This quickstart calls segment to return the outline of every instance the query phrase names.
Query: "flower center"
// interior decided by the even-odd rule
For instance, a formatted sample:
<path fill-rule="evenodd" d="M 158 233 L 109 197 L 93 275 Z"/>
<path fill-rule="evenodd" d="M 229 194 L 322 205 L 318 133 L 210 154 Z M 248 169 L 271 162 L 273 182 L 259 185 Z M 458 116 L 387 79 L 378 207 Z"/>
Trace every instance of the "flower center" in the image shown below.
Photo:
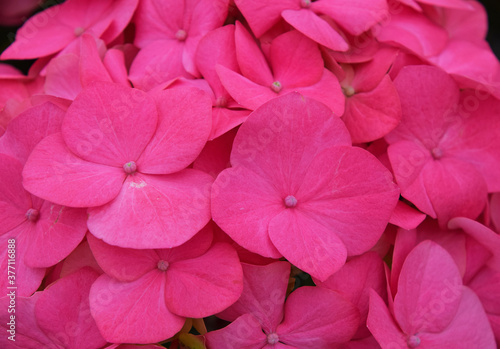
<path fill-rule="evenodd" d="M 407 343 L 409 348 L 415 348 L 419 346 L 421 341 L 420 342 L 420 338 L 415 335 L 413 335 L 408 338 Z"/>
<path fill-rule="evenodd" d="M 311 5 L 311 0 L 301 0 L 300 4 L 302 8 L 309 8 Z"/>
<path fill-rule="evenodd" d="M 296 206 L 297 204 L 297 199 L 292 195 L 288 195 L 284 200 L 285 206 L 288 208 L 292 208 Z"/>
<path fill-rule="evenodd" d="M 26 212 L 25 216 L 28 220 L 32 222 L 36 222 L 38 220 L 39 216 L 39 211 L 35 209 L 31 208 Z"/>
<path fill-rule="evenodd" d="M 346 87 L 342 87 L 342 90 L 345 96 L 350 97 L 354 95 L 355 93 L 355 89 L 351 86 L 344 86 Z"/>
<path fill-rule="evenodd" d="M 272 345 L 278 343 L 279 339 L 278 335 L 276 333 L 272 333 L 267 335 L 267 342 Z"/>
<path fill-rule="evenodd" d="M 181 29 L 179 29 L 176 33 L 175 35 L 176 39 L 180 40 L 178 41 L 183 41 L 185 40 L 187 36 L 187 32 L 185 30 Z"/>
<path fill-rule="evenodd" d="M 157 265 L 157 268 L 162 271 L 166 271 L 168 269 L 169 265 L 170 264 L 166 261 L 162 260 L 160 260 Z"/>
<path fill-rule="evenodd" d="M 276 81 L 272 83 L 271 88 L 274 92 L 279 93 L 281 91 L 282 87 L 281 83 L 278 81 Z"/>
<path fill-rule="evenodd" d="M 74 30 L 74 35 L 78 37 L 78 36 L 82 35 L 85 30 L 83 27 L 76 27 Z"/>
<path fill-rule="evenodd" d="M 443 152 L 441 148 L 437 147 L 436 147 L 431 150 L 431 153 L 434 159 L 439 159 L 443 156 Z"/>
<path fill-rule="evenodd" d="M 123 165 L 123 170 L 124 168 L 125 173 L 130 174 L 132 174 L 136 172 L 137 168 L 136 163 L 133 161 L 131 161 Z"/>

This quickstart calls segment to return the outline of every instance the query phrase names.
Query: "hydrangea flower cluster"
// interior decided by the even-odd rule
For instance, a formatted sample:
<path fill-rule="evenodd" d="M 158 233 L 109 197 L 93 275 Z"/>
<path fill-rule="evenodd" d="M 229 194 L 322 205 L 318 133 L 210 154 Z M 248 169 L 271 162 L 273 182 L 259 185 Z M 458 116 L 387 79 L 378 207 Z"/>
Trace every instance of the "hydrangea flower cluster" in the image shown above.
<path fill-rule="evenodd" d="M 476 0 L 68 0 L 33 15 L 18 31 L 14 41 L 0 56 L 2 60 L 35 60 L 26 76 L 6 63 L 0 63 L 0 288 L 0 348 L 106 349 L 236 349 L 497 348 L 500 338 L 500 64 L 486 42 L 486 12 Z"/>

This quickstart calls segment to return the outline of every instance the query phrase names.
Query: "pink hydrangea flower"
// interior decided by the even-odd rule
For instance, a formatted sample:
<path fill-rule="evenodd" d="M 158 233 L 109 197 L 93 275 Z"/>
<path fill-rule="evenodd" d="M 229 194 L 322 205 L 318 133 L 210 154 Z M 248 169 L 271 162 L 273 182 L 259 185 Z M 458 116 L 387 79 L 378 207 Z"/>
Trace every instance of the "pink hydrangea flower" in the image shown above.
<path fill-rule="evenodd" d="M 277 258 L 284 256 L 293 264 L 321 280 L 325 280 L 345 263 L 347 257 L 363 253 L 375 245 L 387 224 L 399 196 L 399 191 L 392 181 L 389 171 L 365 150 L 351 146 L 349 135 L 344 125 L 325 105 L 294 92 L 272 100 L 256 110 L 240 128 L 234 142 L 231 157 L 232 168 L 222 171 L 216 180 L 212 192 L 212 215 L 215 222 L 233 239 L 244 248 L 267 257 Z"/>
<path fill-rule="evenodd" d="M 213 179 L 208 174 L 192 169 L 185 169 L 197 156 L 206 142 L 211 128 L 211 102 L 203 92 L 193 89 L 178 89 L 158 92 L 154 98 L 141 91 L 110 83 L 94 83 L 79 94 L 66 113 L 60 133 L 48 136 L 34 149 L 23 171 L 24 185 L 28 190 L 36 195 L 60 204 L 73 207 L 90 207 L 88 225 L 93 234 L 111 244 L 124 247 L 145 248 L 176 247 L 188 240 L 209 221 L 209 189 Z"/>

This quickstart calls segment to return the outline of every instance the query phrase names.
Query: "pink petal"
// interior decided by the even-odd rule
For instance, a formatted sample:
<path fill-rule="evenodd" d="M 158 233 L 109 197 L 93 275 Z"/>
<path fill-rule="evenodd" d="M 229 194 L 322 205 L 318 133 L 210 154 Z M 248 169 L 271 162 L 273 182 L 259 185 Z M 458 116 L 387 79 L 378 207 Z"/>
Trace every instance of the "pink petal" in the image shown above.
<path fill-rule="evenodd" d="M 331 2 L 322 0 L 311 4 L 311 8 L 316 12 L 328 15 L 347 31 L 354 35 L 359 35 L 368 30 L 376 24 L 391 16 L 390 15 L 388 10 L 387 2 L 383 0 L 362 0 L 352 1 L 348 0 Z"/>
<path fill-rule="evenodd" d="M 260 85 L 269 86 L 274 82 L 273 76 L 265 57 L 252 36 L 238 21 L 235 28 L 235 42 L 237 59 L 242 75 L 254 82 Z"/>
<path fill-rule="evenodd" d="M 370 298 L 369 311 L 366 325 L 377 341 L 383 348 L 393 346 L 400 348 L 404 348 L 407 347 L 407 343 L 398 325 L 393 318 L 386 305 L 382 299 L 375 291 L 371 290 L 370 293 Z"/>
<path fill-rule="evenodd" d="M 85 268 L 61 279 L 42 292 L 38 299 L 34 310 L 38 325 L 46 334 L 62 347 L 69 348 L 100 347 L 106 344 L 90 314 L 89 299 L 90 287 L 97 278 L 99 274 L 89 268 Z"/>
<path fill-rule="evenodd" d="M 447 40 L 447 34 L 445 30 L 431 21 L 422 14 L 409 9 L 402 8 L 398 15 L 393 15 L 389 21 L 380 26 L 377 37 L 378 41 L 392 45 L 400 46 L 409 50 L 420 57 L 427 57 L 439 54 L 445 47 Z"/>
<path fill-rule="evenodd" d="M 395 316 L 404 332 L 411 335 L 421 332 L 441 332 L 448 326 L 456 315 L 462 296 L 462 283 L 461 276 L 457 267 L 451 256 L 439 245 L 430 241 L 424 241 L 412 250 L 403 265 L 399 279 L 398 290 L 394 300 L 394 310 Z"/>
<path fill-rule="evenodd" d="M 341 116 L 344 112 L 345 106 L 345 98 L 337 78 L 328 70 L 324 68 L 322 77 L 320 81 L 310 86 L 298 87 L 296 91 L 305 96 L 323 103 L 331 109 L 335 115 Z"/>
<path fill-rule="evenodd" d="M 148 95 L 141 91 L 125 87 L 114 83 L 96 82 L 82 91 L 69 108 L 63 121 L 62 130 L 64 139 L 69 149 L 78 156 L 85 160 L 102 164 L 121 167 L 130 161 L 136 161 L 152 137 L 156 128 L 157 120 L 157 115 L 154 103 Z"/>
<path fill-rule="evenodd" d="M 357 307 L 361 316 L 360 323 L 360 327 L 366 324 L 368 312 L 370 290 L 377 292 L 381 297 L 385 299 L 387 294 L 386 289 L 386 281 L 383 261 L 377 253 L 373 252 L 368 252 L 360 256 L 355 257 L 350 260 L 337 272 L 323 282 L 315 281 L 316 285 L 338 292 Z"/>
<path fill-rule="evenodd" d="M 63 277 L 72 273 L 84 267 L 91 267 L 92 269 L 100 274 L 104 273 L 100 266 L 98 264 L 90 248 L 87 240 L 85 240 L 76 248 L 73 251 L 64 261 L 61 269 L 60 276 Z M 86 235 L 89 236 L 90 234 Z"/>
<path fill-rule="evenodd" d="M 438 333 L 423 333 L 419 336 L 421 339 L 421 344 L 426 347 L 461 347 L 470 348 L 475 347 L 479 348 L 492 349 L 496 348 L 495 339 L 486 315 L 476 294 L 468 288 L 464 286 L 463 294 L 458 305 L 458 309 L 455 316 L 447 328 Z"/>
<path fill-rule="evenodd" d="M 297 31 L 290 31 L 275 38 L 271 44 L 270 61 L 275 79 L 281 83 L 286 88 L 292 88 L 311 85 L 317 83 L 321 78 L 323 74 L 324 64 L 317 44 Z"/>
<path fill-rule="evenodd" d="M 20 225 L 8 233 L 0 236 L 0 243 L 4 246 L 8 247 L 12 240 L 10 239 L 15 239 L 15 265 L 12 264 L 12 253 L 10 253 L 8 248 L 3 249 L 0 253 L 0 267 L 5 271 L 3 279 L 0 279 L 0 289 L 2 294 L 6 295 L 12 290 L 8 287 L 16 287 L 15 292 L 16 296 L 26 297 L 32 295 L 40 286 L 46 272 L 46 268 L 32 268 L 26 265 L 24 261 L 30 241 L 30 231 L 34 228 L 30 221 Z M 8 278 L 8 270 L 11 271 L 10 275 L 16 278 Z M 14 280 L 14 286 L 9 282 Z M 10 264 L 11 268 L 7 268 Z M 11 269 L 13 265 L 15 269 Z"/>
<path fill-rule="evenodd" d="M 3 183 L 0 187 L 0 220 L 2 223 L 0 227 L 0 234 L 4 234 L 26 221 L 26 213 L 32 204 L 30 195 L 24 189 L 21 181 L 22 165 L 19 161 L 9 156 L 0 153 L 0 161 L 2 165 L 2 170 L 0 173 L 0 183 Z"/>
<path fill-rule="evenodd" d="M 285 300 L 288 282 L 290 275 L 290 264 L 285 262 L 279 261 L 263 266 L 252 265 L 243 263 L 244 283 L 243 292 L 237 302 L 216 316 L 228 321 L 234 321 L 240 316 L 249 313 L 253 315 L 259 322 L 266 333 L 272 333 L 283 318 L 283 307 Z"/>
<path fill-rule="evenodd" d="M 79 207 L 100 206 L 112 200 L 120 191 L 126 175 L 122 168 L 106 166 L 85 161 L 74 155 L 65 145 L 61 132 L 48 136 L 40 142 L 30 155 L 23 170 L 23 184 L 26 189 L 37 196 L 58 204 L 73 207 Z"/>
<path fill-rule="evenodd" d="M 296 193 L 297 209 L 324 226 L 333 234 L 337 235 L 346 247 L 349 256 L 363 253 L 375 245 L 385 228 L 399 197 L 399 190 L 393 182 L 391 174 L 374 156 L 361 148 L 352 147 L 332 147 L 318 155 L 309 166 L 308 171 L 303 180 L 302 185 Z M 326 162 L 332 164 L 327 168 L 323 167 Z M 319 173 L 322 179 L 318 180 Z"/>
<path fill-rule="evenodd" d="M 458 9 L 473 10 L 475 9 L 473 5 L 467 1 L 459 0 L 417 0 L 421 3 L 442 7 Z"/>
<path fill-rule="evenodd" d="M 399 96 L 389 76 L 385 76 L 379 85 L 373 91 L 362 93 L 358 93 L 346 99 L 346 110 L 342 118 L 350 132 L 353 143 L 358 143 L 369 142 L 383 137 L 399 125 L 401 118 L 401 108 Z"/>
<path fill-rule="evenodd" d="M 100 332 L 108 342 L 148 344 L 161 341 L 172 336 L 182 328 L 185 319 L 169 312 L 164 301 L 165 276 L 163 272 L 153 271 L 132 282 L 120 282 L 104 274 L 99 277 L 92 286 L 89 297 L 91 313 L 96 322 Z"/>
<path fill-rule="evenodd" d="M 337 293 L 326 289 L 308 286 L 304 286 L 299 288 L 290 294 L 285 304 L 285 316 L 284 320 L 278 327 L 276 331 L 281 341 L 287 344 L 300 348 L 331 348 L 336 344 L 349 341 L 355 333 L 359 324 L 359 313 L 354 305 L 342 297 Z"/>
<path fill-rule="evenodd" d="M 278 214 L 283 208 L 280 196 L 272 184 L 246 168 L 238 167 L 222 171 L 214 183 L 212 191 L 212 216 L 214 221 L 238 244 L 251 251 L 269 257 L 278 258 L 282 255 L 275 248 L 268 235 L 268 225 L 272 218 Z M 240 223 L 244 221 L 244 226 Z"/>
<path fill-rule="evenodd" d="M 260 37 L 274 25 L 279 22 L 283 10 L 288 8 L 299 9 L 301 5 L 295 0 L 282 0 L 270 2 L 265 0 L 256 0 L 252 1 L 240 0 L 235 0 L 235 3 L 249 24 L 256 37 Z"/>
<path fill-rule="evenodd" d="M 212 110 L 212 130 L 208 140 L 213 140 L 220 137 L 241 124 L 246 120 L 251 112 L 250 110 L 242 109 L 231 109 L 215 107 Z"/>
<path fill-rule="evenodd" d="M 402 201 L 398 201 L 394 211 L 389 222 L 402 228 L 408 230 L 414 229 L 426 218 L 425 214 L 418 211 Z"/>
<path fill-rule="evenodd" d="M 113 81 L 103 63 L 98 51 L 97 46 L 96 39 L 88 34 L 84 34 L 81 39 L 80 46 L 81 44 L 80 53 L 80 62 L 79 66 L 82 86 L 85 87 L 89 85 L 94 81 L 106 81 L 111 82 Z"/>
<path fill-rule="evenodd" d="M 453 217 L 462 216 L 475 219 L 482 212 L 487 200 L 487 191 L 486 184 L 480 173 L 471 164 L 451 159 L 444 158 L 439 161 L 430 161 L 423 169 L 422 174 L 426 192 L 431 202 L 439 220 L 441 226 L 446 226 L 447 222 Z"/>
<path fill-rule="evenodd" d="M 299 268 L 322 281 L 326 279 L 344 265 L 346 260 L 347 254 L 346 246 L 333 230 L 326 227 L 317 221 L 314 216 L 312 219 L 306 212 L 302 212 L 298 210 L 284 210 L 272 219 L 269 224 L 269 236 L 273 244 L 284 257 Z"/>
<path fill-rule="evenodd" d="M 221 171 L 229 167 L 230 167 L 230 154 L 236 132 L 236 130 L 232 130 L 207 143 L 198 157 L 193 164 L 193 168 L 199 170 L 206 172 L 216 178 Z"/>
<path fill-rule="evenodd" d="M 144 90 L 149 90 L 165 82 L 174 78 L 181 77 L 192 78 L 191 74 L 186 71 L 182 62 L 182 56 L 184 47 L 184 43 L 173 40 L 163 40 L 156 41 L 141 49 L 135 58 L 130 68 L 129 78 L 134 87 Z"/>
<path fill-rule="evenodd" d="M 48 102 L 33 107 L 18 115 L 15 119 L 10 122 L 7 130 L 3 137 L 0 138 L 0 151 L 5 154 L 13 156 L 23 163 L 25 163 L 29 155 L 38 143 L 46 136 L 60 131 L 60 129 L 64 115 L 64 111 L 52 103 Z"/>
<path fill-rule="evenodd" d="M 68 256 L 78 245 L 83 239 L 87 230 L 87 214 L 85 210 L 69 208 L 52 204 L 45 200 L 39 209 L 40 217 L 36 224 L 36 228 L 30 235 L 25 262 L 28 266 L 38 268 L 53 266 Z"/>
<path fill-rule="evenodd" d="M 192 259 L 181 260 L 171 263 L 166 273 L 165 301 L 169 310 L 178 315 L 187 317 L 198 318 L 208 316 L 223 310 L 238 300 L 243 289 L 243 275 L 240 262 L 235 250 L 229 244 L 216 244 L 203 255 Z M 208 264 L 212 268 L 205 268 Z M 216 274 L 212 270 L 217 270 Z"/>
<path fill-rule="evenodd" d="M 209 348 L 226 348 L 224 347 L 243 349 L 259 349 L 264 348 L 267 342 L 266 336 L 263 332 L 259 322 L 252 314 L 245 314 L 237 319 L 227 326 L 222 329 L 208 332 L 205 336 Z"/>
<path fill-rule="evenodd" d="M 34 313 L 34 309 L 36 302 L 41 294 L 41 292 L 37 292 L 32 297 L 21 297 L 17 296 L 15 300 L 16 304 L 15 313 L 9 313 L 8 310 L 10 305 L 10 297 L 4 295 L 0 300 L 0 306 L 8 311 L 0 312 L 0 327 L 4 335 L 0 337 L 0 346 L 3 348 L 15 349 L 38 348 L 54 348 L 54 344 L 40 328 L 36 320 Z M 11 315 L 15 315 L 15 331 L 10 329 Z M 10 340 L 9 337 L 15 333 L 15 341 Z"/>
<path fill-rule="evenodd" d="M 278 94 L 271 89 L 271 82 L 266 86 L 259 85 L 241 75 L 222 66 L 218 65 L 216 68 L 218 75 L 224 87 L 235 100 L 245 108 L 252 110 L 256 109 L 270 100 L 278 96 Z"/>
<path fill-rule="evenodd" d="M 212 103 L 208 96 L 203 92 L 197 89 L 177 88 L 171 90 L 167 90 L 157 93 L 155 97 L 159 118 L 156 133 L 142 153 L 137 161 L 137 165 L 141 173 L 156 174 L 165 174 L 177 172 L 185 168 L 194 161 L 201 151 L 206 142 L 211 131 L 212 115 Z"/>
<path fill-rule="evenodd" d="M 327 47 L 335 51 L 348 51 L 348 45 L 338 32 L 334 29 L 324 20 L 319 17 L 313 12 L 307 9 L 301 9 L 299 10 L 286 10 L 282 12 L 282 17 L 291 25 L 300 32 L 318 43 Z"/>
<path fill-rule="evenodd" d="M 127 248 L 127 249 L 106 244 L 106 243 L 90 234 L 88 234 L 87 239 L 91 250 L 98 264 L 107 275 L 119 281 L 133 281 L 138 279 L 149 272 L 157 268 L 158 256 L 154 250 L 146 249 L 140 249 L 142 250 Z"/>
<path fill-rule="evenodd" d="M 78 55 L 71 53 L 58 56 L 51 60 L 47 67 L 47 73 L 44 86 L 44 90 L 46 94 L 65 99 L 72 100 L 81 92 L 82 86 L 79 73 L 79 62 L 80 60 Z"/>
<path fill-rule="evenodd" d="M 132 176 L 128 176 L 124 183 L 121 191 L 115 199 L 102 207 L 90 209 L 88 225 L 89 229 L 93 235 L 109 244 L 127 248 L 169 248 L 180 245 L 188 240 L 207 224 L 210 218 L 209 195 L 212 177 L 199 171 L 188 169 L 171 175 L 156 176 L 136 173 Z"/>
<path fill-rule="evenodd" d="M 109 49 L 106 53 L 103 60 L 104 67 L 106 68 L 110 77 L 112 81 L 119 83 L 125 86 L 129 86 L 130 84 L 128 77 L 128 69 L 126 65 L 126 59 L 124 51 L 116 49 Z"/>
<path fill-rule="evenodd" d="M 213 229 L 215 225 L 213 222 L 210 222 L 189 240 L 182 245 L 169 249 L 159 249 L 155 250 L 159 258 L 171 263 L 188 259 L 193 259 L 199 257 L 207 252 L 212 245 L 214 238 Z"/>

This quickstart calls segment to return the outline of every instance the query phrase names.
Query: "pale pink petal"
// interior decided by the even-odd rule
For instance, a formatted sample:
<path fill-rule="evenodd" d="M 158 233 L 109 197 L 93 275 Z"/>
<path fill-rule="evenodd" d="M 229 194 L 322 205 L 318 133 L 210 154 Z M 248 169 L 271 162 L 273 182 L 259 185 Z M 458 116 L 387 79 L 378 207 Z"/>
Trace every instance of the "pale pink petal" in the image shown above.
<path fill-rule="evenodd" d="M 411 335 L 421 332 L 441 332 L 448 326 L 456 315 L 462 296 L 462 282 L 459 270 L 452 258 L 442 247 L 435 243 L 427 240 L 421 243 L 410 252 L 404 263 L 399 277 L 398 290 L 394 300 L 394 310 L 395 316 L 404 332 Z"/>
<path fill-rule="evenodd" d="M 62 131 L 64 139 L 69 149 L 75 154 L 85 160 L 108 165 L 120 167 L 129 162 L 137 160 L 155 132 L 158 117 L 153 100 L 145 93 L 139 90 L 133 89 L 114 83 L 96 82 L 82 91 L 68 109 L 62 125 Z"/>
<path fill-rule="evenodd" d="M 181 260 L 171 263 L 168 268 L 166 274 L 165 301 L 169 310 L 178 315 L 187 317 L 198 318 L 208 316 L 223 310 L 238 300 L 243 289 L 243 272 L 236 252 L 229 244 L 216 244 L 203 255 L 192 259 Z"/>
<path fill-rule="evenodd" d="M 46 334 L 62 347 L 72 349 L 101 347 L 106 344 L 97 327 L 90 313 L 89 300 L 90 287 L 99 275 L 94 271 L 89 268 L 85 268 L 61 279 L 42 292 L 38 299 L 34 310 L 38 325 Z"/>
<path fill-rule="evenodd" d="M 47 73 L 44 86 L 44 90 L 46 94 L 60 98 L 62 98 L 73 101 L 77 95 L 81 92 L 82 86 L 79 73 L 79 63 L 80 59 L 78 55 L 72 53 L 68 53 L 56 57 L 51 60 L 47 67 Z"/>
<path fill-rule="evenodd" d="M 104 274 L 100 276 L 92 286 L 89 297 L 91 313 L 96 322 L 100 332 L 108 342 L 145 344 L 159 342 L 172 336 L 182 328 L 185 319 L 172 313 L 167 309 L 164 299 L 165 276 L 163 272 L 153 271 L 132 282 L 120 282 Z"/>
<path fill-rule="evenodd" d="M 307 9 L 301 9 L 299 10 L 286 10 L 282 12 L 282 17 L 291 25 L 300 32 L 318 43 L 327 47 L 335 51 L 347 51 L 349 46 L 339 33 L 334 29 L 324 20 L 319 17 L 313 12 Z"/>
<path fill-rule="evenodd" d="M 211 131 L 212 117 L 212 103 L 207 94 L 197 89 L 191 88 L 177 88 L 169 90 L 162 91 L 154 95 L 158 113 L 158 126 L 154 135 L 138 159 L 137 164 L 140 173 L 157 174 L 165 174 L 177 172 L 185 168 L 196 159 L 206 142 Z"/>
<path fill-rule="evenodd" d="M 200 171 L 189 169 L 173 174 L 160 176 L 141 174 L 137 173 L 127 177 L 119 194 L 114 200 L 103 206 L 89 209 L 88 227 L 92 234 L 109 244 L 129 248 L 169 248 L 177 246 L 187 241 L 209 222 L 210 216 L 210 207 L 209 203 L 210 187 L 213 180 L 211 176 Z"/>
<path fill-rule="evenodd" d="M 211 331 L 206 334 L 205 337 L 209 348 L 223 348 L 254 349 L 263 349 L 267 343 L 267 339 L 258 320 L 252 314 L 245 314 L 237 319 L 227 326 L 219 330 Z"/>
<path fill-rule="evenodd" d="M 236 303 L 221 313 L 217 314 L 217 316 L 227 321 L 234 321 L 240 316 L 249 313 L 253 315 L 259 322 L 266 333 L 272 333 L 283 319 L 283 307 L 285 300 L 288 282 L 290 275 L 290 264 L 285 262 L 280 261 L 261 266 L 247 264 L 243 263 L 244 283 L 243 293 Z"/>
<path fill-rule="evenodd" d="M 284 320 L 278 327 L 276 331 L 281 341 L 285 343 L 296 347 L 305 349 L 320 348 L 326 349 L 331 348 L 335 345 L 349 341 L 355 333 L 359 324 L 359 313 L 355 306 L 337 293 L 326 289 L 308 286 L 304 286 L 297 289 L 289 295 L 285 304 L 285 316 Z"/>
<path fill-rule="evenodd" d="M 23 170 L 23 184 L 26 189 L 37 196 L 58 204 L 73 207 L 80 207 L 99 206 L 108 202 L 118 195 L 126 175 L 122 168 L 113 167 L 87 162 L 74 155 L 65 145 L 61 132 L 48 136 L 40 142 L 30 155 Z"/>

